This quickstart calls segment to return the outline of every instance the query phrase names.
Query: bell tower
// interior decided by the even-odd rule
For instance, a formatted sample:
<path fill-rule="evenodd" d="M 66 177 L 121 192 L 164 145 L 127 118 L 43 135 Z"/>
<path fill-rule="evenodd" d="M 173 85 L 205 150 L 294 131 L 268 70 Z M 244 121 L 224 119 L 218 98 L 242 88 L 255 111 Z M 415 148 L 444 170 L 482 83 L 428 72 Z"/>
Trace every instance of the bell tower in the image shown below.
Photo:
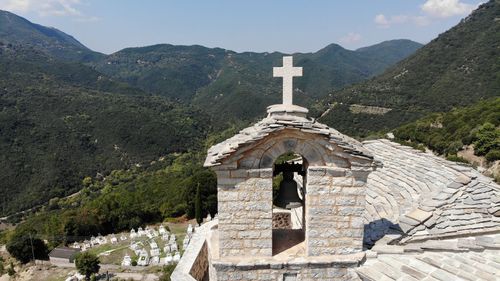
<path fill-rule="evenodd" d="M 308 110 L 292 103 L 293 77 L 302 76 L 302 68 L 294 67 L 292 57 L 284 57 L 282 67 L 274 68 L 274 76 L 283 77 L 283 104 L 268 106 L 268 116 L 256 124 L 241 131 L 231 138 L 210 148 L 204 165 L 216 171 L 218 183 L 218 233 L 216 254 L 211 257 L 218 280 L 333 280 L 349 280 L 350 268 L 358 265 L 363 259 L 363 238 L 365 202 L 365 185 L 368 175 L 375 167 L 373 157 L 356 141 L 327 126 L 306 117 Z M 279 252 L 273 250 L 285 235 L 273 236 L 273 208 L 277 205 L 286 209 L 302 208 L 303 239 L 292 247 Z M 300 168 L 292 168 L 298 164 L 292 161 L 282 166 L 275 164 L 278 157 L 289 154 L 300 157 Z M 283 178 L 280 184 L 278 198 L 273 201 L 273 177 L 280 168 Z M 316 278 L 324 275 L 323 279 Z"/>

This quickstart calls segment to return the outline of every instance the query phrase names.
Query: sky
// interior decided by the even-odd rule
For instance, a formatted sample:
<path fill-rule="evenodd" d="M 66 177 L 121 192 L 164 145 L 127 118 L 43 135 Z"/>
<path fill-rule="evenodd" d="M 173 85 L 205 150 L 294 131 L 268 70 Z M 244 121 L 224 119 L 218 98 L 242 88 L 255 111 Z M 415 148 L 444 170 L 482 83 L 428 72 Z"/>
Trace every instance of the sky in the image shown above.
<path fill-rule="evenodd" d="M 244 51 L 265 52 L 279 51 L 284 53 L 305 52 L 314 52 L 332 43 L 337 43 L 348 49 L 354 49 L 393 39 L 409 39 L 425 44 L 459 22 L 482 2 L 477 0 L 245 0 L 55 0 L 0 0 L 0 9 L 13 12 L 33 22 L 56 28 L 71 35 L 91 49 L 108 54 L 127 47 L 136 47 L 164 43 L 179 45 L 201 45 L 209 47 L 219 47 L 240 52 Z"/>

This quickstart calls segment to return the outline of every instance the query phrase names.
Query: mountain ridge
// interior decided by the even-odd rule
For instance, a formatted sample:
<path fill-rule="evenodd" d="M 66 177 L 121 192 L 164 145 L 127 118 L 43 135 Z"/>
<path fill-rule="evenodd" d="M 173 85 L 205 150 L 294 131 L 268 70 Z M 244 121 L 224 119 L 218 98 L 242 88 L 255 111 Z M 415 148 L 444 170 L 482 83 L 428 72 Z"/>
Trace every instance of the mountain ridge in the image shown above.
<path fill-rule="evenodd" d="M 455 107 L 465 106 L 480 100 L 498 96 L 500 92 L 500 64 L 498 60 L 500 56 L 500 23 L 497 19 L 500 15 L 500 0 L 490 0 L 449 30 L 443 33 L 410 56 L 389 68 L 382 74 L 355 85 L 331 92 L 331 97 L 320 102 L 324 108 L 320 112 L 326 112 L 325 103 L 334 105 L 320 120 L 346 133 L 361 137 L 365 137 L 374 132 L 382 130 L 388 131 L 408 122 L 413 121 L 431 112 L 447 111 Z M 389 108 L 393 110 L 384 115 L 357 114 L 350 112 L 349 107 L 354 104 Z"/>

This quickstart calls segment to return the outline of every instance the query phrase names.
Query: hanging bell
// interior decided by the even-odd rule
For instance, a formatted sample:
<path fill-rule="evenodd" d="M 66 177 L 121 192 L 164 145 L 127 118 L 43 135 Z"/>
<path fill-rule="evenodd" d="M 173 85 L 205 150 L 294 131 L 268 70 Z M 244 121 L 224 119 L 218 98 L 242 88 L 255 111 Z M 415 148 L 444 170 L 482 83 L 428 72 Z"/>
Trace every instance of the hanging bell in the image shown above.
<path fill-rule="evenodd" d="M 297 184 L 293 179 L 293 172 L 289 171 L 283 171 L 283 179 L 280 185 L 279 192 L 274 204 L 279 207 L 287 209 L 291 209 L 301 207 L 303 204 L 303 202 L 298 195 Z"/>

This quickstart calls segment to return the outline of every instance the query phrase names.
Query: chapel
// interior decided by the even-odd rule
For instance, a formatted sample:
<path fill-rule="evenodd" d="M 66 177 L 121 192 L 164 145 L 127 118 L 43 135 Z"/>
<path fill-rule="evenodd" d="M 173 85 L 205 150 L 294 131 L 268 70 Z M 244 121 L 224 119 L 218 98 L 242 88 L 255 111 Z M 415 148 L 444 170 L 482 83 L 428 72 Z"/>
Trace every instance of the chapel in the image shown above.
<path fill-rule="evenodd" d="M 293 66 L 293 57 L 283 57 L 283 67 L 274 67 L 273 75 L 283 79 L 283 104 L 268 106 L 266 118 L 228 139 L 210 148 L 204 165 L 216 172 L 218 184 L 218 213 L 216 218 L 196 229 L 190 244 L 172 276 L 172 280 L 186 281 L 203 280 L 262 280 L 285 281 L 336 280 L 499 280 L 500 274 L 500 186 L 471 167 L 444 160 L 430 153 L 425 153 L 384 139 L 360 142 L 307 117 L 308 109 L 293 104 L 293 78 L 302 76 L 302 68 Z"/>

